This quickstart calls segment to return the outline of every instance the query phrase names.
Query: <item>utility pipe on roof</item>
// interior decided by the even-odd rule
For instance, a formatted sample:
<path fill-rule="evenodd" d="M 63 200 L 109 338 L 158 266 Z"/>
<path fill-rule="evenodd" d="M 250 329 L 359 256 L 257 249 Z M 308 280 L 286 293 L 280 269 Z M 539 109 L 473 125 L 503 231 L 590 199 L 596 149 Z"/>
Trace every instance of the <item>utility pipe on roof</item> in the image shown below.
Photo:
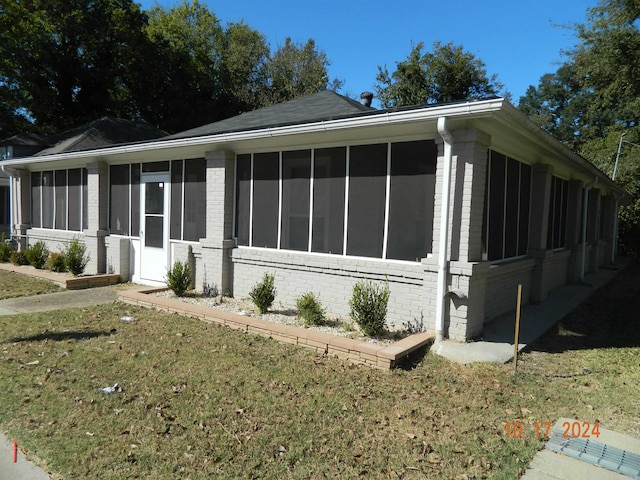
<path fill-rule="evenodd" d="M 584 189 L 583 200 L 583 207 L 582 230 L 582 239 L 581 258 L 580 279 L 581 283 L 584 283 L 585 269 L 586 258 L 587 230 L 589 191 L 598 181 L 598 176 L 593 181 L 585 185 Z"/>
<path fill-rule="evenodd" d="M 447 255 L 448 251 L 448 241 L 450 206 L 450 198 L 452 167 L 452 149 L 453 139 L 447 128 L 447 121 L 446 117 L 439 117 L 437 123 L 438 132 L 442 138 L 444 143 L 444 159 L 442 200 L 440 222 L 440 229 L 438 253 L 438 266 L 436 300 L 436 311 L 435 326 L 436 342 L 441 342 L 444 338 L 445 308 L 445 299 L 448 269 Z"/>

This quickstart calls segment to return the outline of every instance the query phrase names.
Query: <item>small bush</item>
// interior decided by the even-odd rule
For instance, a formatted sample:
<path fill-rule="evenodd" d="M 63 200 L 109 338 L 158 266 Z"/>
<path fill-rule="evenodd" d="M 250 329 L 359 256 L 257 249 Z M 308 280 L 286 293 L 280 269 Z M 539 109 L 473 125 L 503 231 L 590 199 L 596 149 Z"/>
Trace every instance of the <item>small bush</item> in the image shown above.
<path fill-rule="evenodd" d="M 305 326 L 318 325 L 323 325 L 325 322 L 325 310 L 321 305 L 319 301 L 313 293 L 309 292 L 298 298 L 296 302 L 299 316 L 304 319 Z"/>
<path fill-rule="evenodd" d="M 85 245 L 75 238 L 66 245 L 62 253 L 66 270 L 76 276 L 82 274 L 89 260 L 89 257 L 86 253 L 86 249 Z"/>
<path fill-rule="evenodd" d="M 10 260 L 12 264 L 17 266 L 24 265 L 28 265 L 29 263 L 27 259 L 26 260 L 25 252 L 23 251 L 13 251 L 10 256 Z"/>
<path fill-rule="evenodd" d="M 34 244 L 28 247 L 25 252 L 25 256 L 29 264 L 37 269 L 42 269 L 46 262 L 49 256 L 49 251 L 46 245 L 43 241 L 39 241 Z"/>
<path fill-rule="evenodd" d="M 351 310 L 351 316 L 359 326 L 365 335 L 374 336 L 381 334 L 385 328 L 385 322 L 387 311 L 387 307 L 390 294 L 387 281 L 383 286 L 377 285 L 367 280 L 362 280 L 355 285 L 353 289 L 352 297 L 349 303 Z"/>
<path fill-rule="evenodd" d="M 167 271 L 167 275 L 166 282 L 168 286 L 174 293 L 177 297 L 182 297 L 190 286 L 192 278 L 192 270 L 187 262 L 176 261 L 173 265 L 172 269 Z"/>
<path fill-rule="evenodd" d="M 254 303 L 258 308 L 261 314 L 266 313 L 273 303 L 275 299 L 276 291 L 274 283 L 274 276 L 265 273 L 262 281 L 257 283 L 252 289 L 250 293 L 250 296 Z"/>
<path fill-rule="evenodd" d="M 65 261 L 64 257 L 62 253 L 54 253 L 56 252 L 50 254 L 45 265 L 45 269 L 55 272 L 63 272 L 66 270 L 65 265 Z"/>
<path fill-rule="evenodd" d="M 6 263 L 10 261 L 13 250 L 11 243 L 7 241 L 4 232 L 0 238 L 0 262 Z"/>

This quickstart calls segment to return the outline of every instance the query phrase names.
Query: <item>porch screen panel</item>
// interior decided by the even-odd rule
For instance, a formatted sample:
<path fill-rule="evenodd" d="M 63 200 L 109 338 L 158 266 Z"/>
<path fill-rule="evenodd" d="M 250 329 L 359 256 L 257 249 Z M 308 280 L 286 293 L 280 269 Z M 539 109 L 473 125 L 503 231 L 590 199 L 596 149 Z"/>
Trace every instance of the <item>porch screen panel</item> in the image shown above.
<path fill-rule="evenodd" d="M 505 180 L 506 158 L 504 155 L 491 151 L 488 188 L 489 192 L 488 199 L 488 229 L 487 234 L 488 238 L 487 245 L 488 260 L 495 260 L 503 258 L 504 236 L 504 216 L 505 194 Z"/>
<path fill-rule="evenodd" d="M 282 181 L 281 248 L 294 250 L 307 251 L 309 238 L 309 213 L 310 195 L 311 153 L 308 149 L 303 151 L 283 152 L 282 157 Z"/>
<path fill-rule="evenodd" d="M 35 228 L 39 228 L 42 226 L 41 219 L 41 196 L 42 176 L 41 172 L 32 172 L 31 175 L 31 200 L 32 212 L 31 210 L 32 226 Z"/>
<path fill-rule="evenodd" d="M 392 143 L 391 151 L 390 191 L 387 258 L 392 259 L 416 261 L 424 257 L 432 250 L 433 220 L 436 175 L 437 148 L 434 141 Z"/>
<path fill-rule="evenodd" d="M 68 230 L 77 231 L 81 231 L 82 215 L 82 173 L 81 169 L 70 169 L 68 172 L 68 213 L 67 226 Z"/>
<path fill-rule="evenodd" d="M 183 204 L 182 200 L 183 196 L 183 161 L 181 160 L 171 161 L 171 179 L 170 232 L 170 238 L 174 240 L 182 240 L 182 218 Z"/>
<path fill-rule="evenodd" d="M 249 246 L 250 205 L 251 168 L 251 154 L 237 155 L 236 172 L 236 205 L 235 234 L 237 238 L 238 245 Z"/>
<path fill-rule="evenodd" d="M 384 232 L 387 161 L 387 144 L 377 144 L 351 147 L 349 157 L 349 193 L 348 216 L 347 245 L 347 255 L 382 258 Z"/>
<path fill-rule="evenodd" d="M 89 209 L 88 208 L 88 171 L 85 167 L 82 170 L 82 194 L 83 198 L 82 209 L 82 228 L 88 228 L 88 213 Z"/>
<path fill-rule="evenodd" d="M 183 240 L 192 241 L 197 241 L 201 238 L 206 237 L 206 161 L 203 159 L 191 159 L 185 161 L 184 196 L 184 225 Z"/>
<path fill-rule="evenodd" d="M 53 229 L 54 225 L 54 201 L 55 203 L 53 180 L 54 176 L 52 171 L 47 171 L 42 173 L 42 227 L 44 228 Z"/>
<path fill-rule="evenodd" d="M 10 191 L 8 186 L 0 186 L 0 227 L 10 224 L 10 214 L 9 207 L 11 199 L 10 198 Z"/>
<path fill-rule="evenodd" d="M 313 200 L 312 251 L 317 252 L 335 254 L 342 254 L 344 243 L 344 229 L 346 166 L 346 147 L 320 149 L 314 150 L 314 177 Z"/>
<path fill-rule="evenodd" d="M 519 231 L 518 227 L 519 211 L 520 169 L 520 163 L 511 158 L 507 158 L 506 183 L 505 223 L 504 248 L 504 254 L 505 258 L 513 257 L 517 256 L 518 248 L 518 237 Z"/>
<path fill-rule="evenodd" d="M 519 223 L 518 227 L 519 231 L 518 253 L 519 256 L 526 255 L 528 250 L 529 230 L 530 208 L 531 184 L 531 166 L 526 164 L 520 163 L 520 202 Z"/>
<path fill-rule="evenodd" d="M 54 229 L 67 230 L 67 170 L 56 170 L 54 174 L 55 186 L 55 222 Z"/>
<path fill-rule="evenodd" d="M 110 168 L 110 232 L 113 234 L 126 235 L 130 235 L 129 224 L 129 210 L 130 206 L 129 201 L 129 172 L 130 166 L 128 165 L 112 165 Z"/>
<path fill-rule="evenodd" d="M 277 248 L 278 226 L 279 188 L 279 152 L 255 154 L 253 170 L 254 174 L 253 187 L 252 245 L 258 247 Z"/>
<path fill-rule="evenodd" d="M 130 235 L 136 237 L 140 236 L 140 190 L 141 166 L 139 163 L 131 164 L 131 231 Z"/>

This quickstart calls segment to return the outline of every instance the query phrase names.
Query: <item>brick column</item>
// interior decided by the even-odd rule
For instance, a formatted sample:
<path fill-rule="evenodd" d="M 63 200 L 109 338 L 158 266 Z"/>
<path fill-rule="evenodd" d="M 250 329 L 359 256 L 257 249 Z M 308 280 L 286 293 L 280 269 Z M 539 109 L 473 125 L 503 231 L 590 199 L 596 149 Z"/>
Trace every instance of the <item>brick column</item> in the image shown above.
<path fill-rule="evenodd" d="M 83 231 L 87 254 L 90 258 L 85 270 L 86 273 L 106 273 L 106 255 L 105 238 L 108 234 L 107 226 L 108 222 L 108 165 L 103 162 L 96 162 L 87 165 L 88 181 L 88 198 L 87 202 L 88 216 L 88 227 Z"/>
<path fill-rule="evenodd" d="M 207 203 L 206 238 L 201 240 L 202 252 L 202 276 L 196 275 L 196 288 L 206 287 L 216 287 L 220 293 L 233 293 L 233 279 L 231 253 L 235 245 L 233 238 L 233 222 L 235 153 L 230 151 L 215 151 L 206 153 L 207 168 L 206 173 Z"/>
<path fill-rule="evenodd" d="M 448 302 L 445 303 L 445 337 L 462 341 L 470 340 L 481 333 L 484 321 L 484 295 L 489 264 L 482 261 L 482 228 L 484 208 L 487 161 L 491 136 L 479 130 L 470 129 L 451 132 L 453 137 L 450 218 L 448 229 L 450 227 L 447 284 L 445 289 Z M 435 285 L 438 269 L 437 260 L 439 248 L 440 214 L 442 207 L 443 166 L 444 162 L 442 140 L 437 137 L 438 155 L 434 209 L 433 256 L 423 260 L 424 276 L 423 283 L 425 310 L 433 309 L 436 301 L 435 297 L 436 291 Z"/>
<path fill-rule="evenodd" d="M 535 259 L 535 265 L 532 274 L 531 291 L 530 298 L 532 303 L 539 303 L 547 297 L 548 290 L 545 284 L 545 262 L 550 253 L 547 249 L 548 226 L 551 197 L 552 166 L 544 164 L 537 164 L 532 166 L 531 191 L 531 202 L 529 227 L 529 241 L 528 256 Z"/>
<path fill-rule="evenodd" d="M 13 175 L 11 187 L 12 191 L 10 200 L 14 206 L 12 222 L 12 229 L 11 234 L 18 235 L 19 243 L 19 249 L 23 250 L 27 247 L 25 235 L 30 227 L 31 229 L 31 177 L 30 172 L 23 170 L 15 170 Z"/>

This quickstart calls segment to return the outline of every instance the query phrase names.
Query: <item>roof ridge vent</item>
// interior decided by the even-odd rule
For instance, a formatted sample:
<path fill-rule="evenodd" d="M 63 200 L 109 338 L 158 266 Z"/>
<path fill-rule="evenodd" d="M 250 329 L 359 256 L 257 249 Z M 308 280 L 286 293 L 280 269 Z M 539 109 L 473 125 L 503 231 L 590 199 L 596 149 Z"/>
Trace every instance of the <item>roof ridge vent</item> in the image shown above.
<path fill-rule="evenodd" d="M 371 107 L 372 101 L 374 96 L 372 92 L 371 92 L 366 91 L 361 93 L 360 98 L 360 103 L 365 106 L 367 107 Z"/>

